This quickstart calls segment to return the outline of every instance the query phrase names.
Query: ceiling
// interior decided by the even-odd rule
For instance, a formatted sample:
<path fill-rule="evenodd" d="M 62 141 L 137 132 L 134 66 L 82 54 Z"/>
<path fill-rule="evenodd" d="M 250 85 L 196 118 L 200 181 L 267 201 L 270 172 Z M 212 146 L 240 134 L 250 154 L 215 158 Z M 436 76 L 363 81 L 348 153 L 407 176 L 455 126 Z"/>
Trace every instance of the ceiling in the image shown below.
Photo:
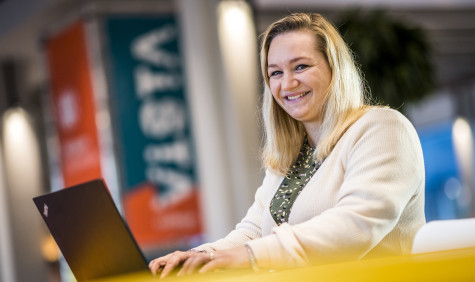
<path fill-rule="evenodd" d="M 356 6 L 366 9 L 378 8 L 387 10 L 388 14 L 393 17 L 420 26 L 426 30 L 434 48 L 433 60 L 437 70 L 437 82 L 440 87 L 449 87 L 456 86 L 467 81 L 475 81 L 475 0 L 345 0 L 248 0 L 254 8 L 257 31 L 261 33 L 268 24 L 290 12 L 305 11 L 314 11 L 322 14 L 333 21 L 337 20 L 342 10 Z M 4 0 L 0 5 L 0 58 L 15 56 L 28 58 L 38 64 L 39 56 L 39 46 L 38 39 L 46 24 L 56 21 L 59 16 L 75 11 L 89 1 L 81 0 Z M 172 0 L 141 0 L 133 3 L 161 5 L 173 3 Z M 40 71 L 29 71 L 27 80 L 37 83 L 43 79 Z M 97 0 L 92 2 L 111 3 L 116 7 L 121 3 L 131 6 L 129 1 Z"/>
<path fill-rule="evenodd" d="M 445 9 L 475 7 L 475 1 L 471 0 L 396 0 L 398 1 L 390 0 L 336 0 L 332 1 L 324 0 L 254 0 L 253 2 L 257 7 L 265 9 L 272 8 L 298 8 L 298 9 L 315 7 L 326 8 L 344 8 L 350 6 L 379 7 L 393 9 L 409 8 L 416 9 L 427 8 L 431 9 L 436 8 Z"/>

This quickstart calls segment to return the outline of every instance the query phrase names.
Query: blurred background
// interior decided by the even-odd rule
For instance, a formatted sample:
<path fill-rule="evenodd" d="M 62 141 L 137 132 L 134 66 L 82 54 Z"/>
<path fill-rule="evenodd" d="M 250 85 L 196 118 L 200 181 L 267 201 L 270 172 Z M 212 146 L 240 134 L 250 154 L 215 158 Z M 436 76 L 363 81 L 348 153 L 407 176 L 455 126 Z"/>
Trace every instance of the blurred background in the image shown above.
<path fill-rule="evenodd" d="M 472 127 L 475 116 L 475 0 L 383 0 L 346 0 L 334 1 L 312 0 L 261 0 L 239 1 L 199 0 L 137 0 L 133 1 L 97 0 L 0 0 L 0 112 L 2 116 L 0 142 L 0 281 L 69 281 L 73 279 L 32 200 L 35 196 L 97 178 L 105 180 L 116 204 L 146 256 L 151 258 L 175 249 L 184 249 L 225 236 L 245 214 L 263 177 L 259 156 L 262 135 L 259 108 L 262 91 L 258 57 L 259 35 L 272 22 L 292 12 L 309 11 L 321 13 L 336 25 L 352 49 L 370 87 L 375 102 L 390 105 L 405 114 L 416 127 L 423 147 L 426 170 L 426 219 L 431 220 L 475 217 L 475 207 Z"/>

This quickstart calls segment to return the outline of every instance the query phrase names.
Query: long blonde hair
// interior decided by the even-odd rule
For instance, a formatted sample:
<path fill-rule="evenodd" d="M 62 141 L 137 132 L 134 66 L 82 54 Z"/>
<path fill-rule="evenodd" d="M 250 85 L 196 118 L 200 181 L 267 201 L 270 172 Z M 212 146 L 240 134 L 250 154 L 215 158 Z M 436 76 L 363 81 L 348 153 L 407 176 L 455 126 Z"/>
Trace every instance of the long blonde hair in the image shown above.
<path fill-rule="evenodd" d="M 260 53 L 262 74 L 264 79 L 264 87 L 262 111 L 265 133 L 264 145 L 262 155 L 264 166 L 268 169 L 280 174 L 285 174 L 296 158 L 306 133 L 302 123 L 293 119 L 275 101 L 270 90 L 267 71 L 269 46 L 275 37 L 286 32 L 301 30 L 308 30 L 314 33 L 317 44 L 317 48 L 325 57 L 331 70 L 331 80 L 329 89 L 324 98 L 320 114 L 322 118 L 321 133 L 314 157 L 316 161 L 322 161 L 329 155 L 340 138 L 353 123 L 366 112 L 368 108 L 366 100 L 367 95 L 365 86 L 359 70 L 356 66 L 351 52 L 335 27 L 318 13 L 296 13 L 285 17 L 271 24 L 261 36 L 262 43 Z"/>

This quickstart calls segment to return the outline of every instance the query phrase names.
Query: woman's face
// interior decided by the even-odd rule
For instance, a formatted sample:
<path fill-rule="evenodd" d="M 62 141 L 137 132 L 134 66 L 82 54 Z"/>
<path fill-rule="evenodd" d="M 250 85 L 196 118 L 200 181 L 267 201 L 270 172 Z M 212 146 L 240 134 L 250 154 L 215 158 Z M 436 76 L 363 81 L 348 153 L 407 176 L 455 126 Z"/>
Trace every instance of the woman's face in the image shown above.
<path fill-rule="evenodd" d="M 317 44 L 316 39 L 312 32 L 307 30 L 300 30 L 283 33 L 275 37 L 270 44 L 268 54 L 268 63 L 267 72 L 269 79 L 270 89 L 274 98 L 281 107 L 293 118 L 304 123 L 310 123 L 321 122 L 320 117 L 321 109 L 325 95 L 328 90 L 331 79 L 331 70 L 323 54 L 317 50 Z"/>

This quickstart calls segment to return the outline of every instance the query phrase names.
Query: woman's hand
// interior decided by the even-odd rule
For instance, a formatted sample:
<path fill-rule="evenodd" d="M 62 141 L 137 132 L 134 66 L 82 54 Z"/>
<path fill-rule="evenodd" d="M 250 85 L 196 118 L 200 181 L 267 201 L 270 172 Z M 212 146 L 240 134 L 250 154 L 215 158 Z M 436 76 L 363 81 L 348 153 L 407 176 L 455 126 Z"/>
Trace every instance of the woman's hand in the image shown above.
<path fill-rule="evenodd" d="M 204 273 L 220 269 L 229 269 L 250 268 L 251 266 L 246 247 L 243 246 L 230 249 L 222 250 L 214 252 L 212 255 L 205 253 L 200 253 L 196 256 L 190 257 L 184 263 L 182 268 L 177 275 L 187 275 L 191 274 L 195 272 L 199 269 L 199 273 Z"/>
<path fill-rule="evenodd" d="M 175 270 L 179 265 L 188 259 L 195 256 L 199 256 L 201 254 L 206 254 L 204 253 L 200 253 L 192 251 L 183 252 L 181 251 L 176 251 L 169 254 L 158 258 L 153 260 L 149 264 L 149 268 L 153 275 L 157 275 L 161 272 L 160 278 L 163 278 L 169 275 L 171 271 Z"/>
<path fill-rule="evenodd" d="M 153 275 L 157 275 L 161 273 L 160 278 L 166 277 L 182 263 L 183 263 L 181 270 L 176 274 L 179 276 L 192 274 L 198 271 L 200 273 L 204 273 L 220 269 L 229 269 L 250 268 L 251 266 L 246 247 L 243 246 L 230 249 L 218 251 L 212 253 L 188 251 L 186 252 L 177 251 L 162 257 L 152 260 L 149 265 L 149 268 Z"/>

